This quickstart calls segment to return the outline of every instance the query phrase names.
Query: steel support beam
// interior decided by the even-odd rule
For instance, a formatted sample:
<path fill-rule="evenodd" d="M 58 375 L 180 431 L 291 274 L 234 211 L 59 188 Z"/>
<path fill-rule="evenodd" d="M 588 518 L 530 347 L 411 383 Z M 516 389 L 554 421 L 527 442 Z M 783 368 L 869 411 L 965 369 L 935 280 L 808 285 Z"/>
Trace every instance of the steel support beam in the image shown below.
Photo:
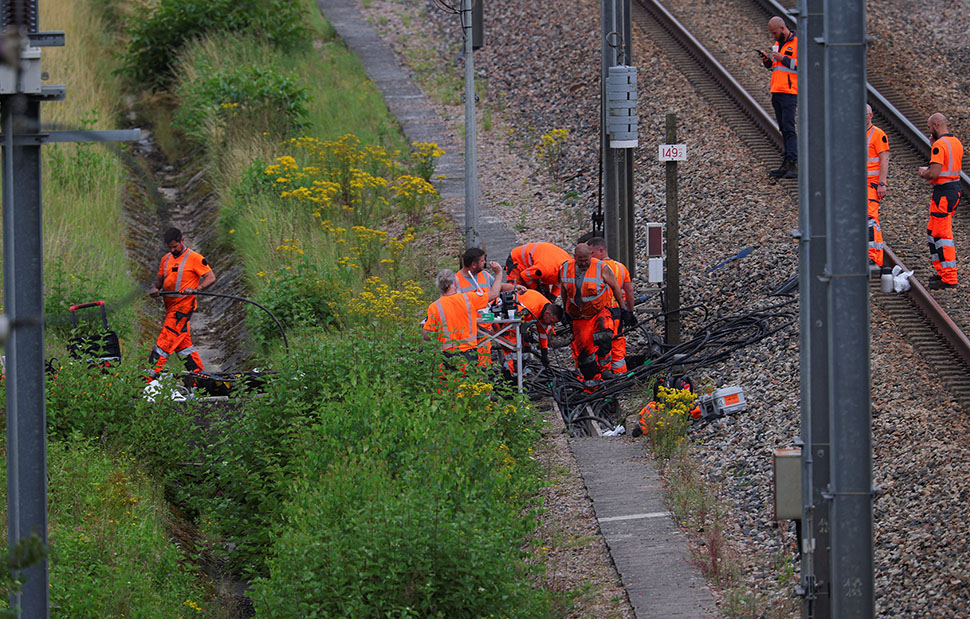
<path fill-rule="evenodd" d="M 866 93 L 866 37 L 864 0 L 825 0 L 823 7 L 824 38 L 825 114 L 826 171 L 828 319 L 829 416 L 831 481 L 826 496 L 831 498 L 831 613 L 833 617 L 872 617 L 874 612 L 873 573 L 872 479 L 869 334 L 869 283 L 867 245 L 865 115 Z"/>
<path fill-rule="evenodd" d="M 606 86 L 609 67 L 623 64 L 632 65 L 632 25 L 630 0 L 602 0 L 602 56 L 601 79 L 601 145 L 604 191 L 604 230 L 611 257 L 621 262 L 628 267 L 631 277 L 635 277 L 636 269 L 633 173 L 634 149 L 614 149 L 609 147 L 609 137 L 607 130 Z"/>

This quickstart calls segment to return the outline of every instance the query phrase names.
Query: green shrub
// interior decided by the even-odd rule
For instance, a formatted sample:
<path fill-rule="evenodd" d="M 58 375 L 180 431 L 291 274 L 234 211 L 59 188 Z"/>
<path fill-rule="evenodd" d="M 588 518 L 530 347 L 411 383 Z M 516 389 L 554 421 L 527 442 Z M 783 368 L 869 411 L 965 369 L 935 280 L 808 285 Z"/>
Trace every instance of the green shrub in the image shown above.
<path fill-rule="evenodd" d="M 234 126 L 244 127 L 246 131 L 263 131 L 282 136 L 304 128 L 306 124 L 308 94 L 296 75 L 284 73 L 277 65 L 250 65 L 211 70 L 203 66 L 196 79 L 181 84 L 177 91 L 181 104 L 175 111 L 173 125 L 198 145 L 204 145 L 211 136 L 210 127 L 215 123 L 226 128 Z"/>
<path fill-rule="evenodd" d="M 128 48 L 122 57 L 122 72 L 137 83 L 151 87 L 166 86 L 173 77 L 172 68 L 179 52 L 186 42 L 208 33 L 223 32 L 251 34 L 283 50 L 295 50 L 307 46 L 309 38 L 304 19 L 303 2 L 299 0 L 160 0 L 148 19 L 140 20 L 133 27 Z"/>
<path fill-rule="evenodd" d="M 256 301 L 271 311 L 282 323 L 285 329 L 292 330 L 303 327 L 316 327 L 325 328 L 335 326 L 339 322 L 343 308 L 347 302 L 348 287 L 345 282 L 341 282 L 336 275 L 324 271 L 303 260 L 293 267 L 285 266 L 270 274 L 265 274 L 268 284 L 254 297 Z M 274 320 L 258 307 L 249 306 L 250 323 L 253 327 L 254 338 L 258 344 L 265 346 L 280 338 L 279 328 Z"/>
<path fill-rule="evenodd" d="M 61 337 L 70 336 L 72 329 L 69 308 L 74 305 L 105 299 L 105 291 L 102 282 L 96 280 L 85 272 L 76 272 L 67 268 L 63 259 L 59 257 L 45 265 L 44 313 L 48 321 L 47 331 Z M 93 308 L 88 310 L 81 310 L 78 319 L 86 324 L 92 315 L 96 317 L 98 330 L 101 326 L 99 309 Z"/>

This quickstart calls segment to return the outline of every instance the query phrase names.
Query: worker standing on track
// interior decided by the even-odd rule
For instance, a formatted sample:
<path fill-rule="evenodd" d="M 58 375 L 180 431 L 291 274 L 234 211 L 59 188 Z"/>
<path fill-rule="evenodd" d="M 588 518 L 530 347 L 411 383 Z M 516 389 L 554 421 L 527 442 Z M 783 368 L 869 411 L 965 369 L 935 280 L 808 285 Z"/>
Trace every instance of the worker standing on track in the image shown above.
<path fill-rule="evenodd" d="M 182 295 L 163 295 L 166 312 L 163 326 L 148 361 L 155 366 L 148 373 L 152 380 L 159 375 L 169 356 L 174 352 L 184 359 L 186 369 L 191 372 L 201 372 L 204 368 L 202 360 L 191 340 L 189 321 L 197 306 L 196 292 L 204 290 L 216 282 L 216 277 L 205 258 L 200 254 L 186 247 L 181 231 L 172 227 L 165 232 L 163 239 L 170 251 L 161 259 L 157 275 L 149 292 L 152 297 L 158 297 L 161 292 L 180 292 Z"/>
<path fill-rule="evenodd" d="M 888 139 L 884 131 L 872 124 L 873 113 L 870 105 L 866 104 L 868 158 L 867 163 L 867 183 L 868 249 L 869 259 L 873 264 L 883 267 L 884 244 L 879 219 L 879 208 L 881 201 L 887 192 L 887 183 L 889 155 L 889 149 Z"/>
<path fill-rule="evenodd" d="M 561 265 L 571 258 L 566 251 L 551 243 L 541 242 L 535 242 L 514 248 L 511 252 L 506 263 L 509 279 L 530 289 L 538 290 L 551 299 L 555 299 L 559 294 L 559 274 Z"/>
<path fill-rule="evenodd" d="M 626 353 L 626 338 L 620 334 L 621 324 L 627 326 L 635 326 L 637 322 L 634 311 L 635 304 L 633 287 L 629 271 L 625 265 L 609 257 L 606 240 L 602 237 L 591 237 L 588 242 L 593 258 L 600 260 L 607 264 L 613 273 L 623 293 L 621 299 L 614 298 L 611 304 L 611 314 L 614 324 L 614 335 L 611 354 L 612 361 L 610 371 L 606 375 L 611 374 L 615 375 L 624 374 L 628 371 L 625 359 Z"/>
<path fill-rule="evenodd" d="M 920 167 L 918 172 L 920 177 L 930 181 L 933 187 L 927 232 L 931 259 L 936 272 L 930 279 L 928 287 L 932 289 L 944 289 L 955 288 L 958 284 L 955 249 L 952 231 L 952 215 L 960 201 L 962 193 L 960 179 L 960 172 L 962 168 L 963 148 L 962 143 L 948 131 L 947 120 L 943 114 L 935 113 L 928 118 L 928 125 L 932 140 L 930 161 L 928 166 Z"/>
<path fill-rule="evenodd" d="M 491 286 L 486 290 L 480 289 L 462 293 L 458 291 L 455 273 L 449 269 L 442 269 L 435 278 L 435 283 L 441 294 L 440 298 L 429 305 L 424 326 L 426 340 L 430 340 L 432 334 L 436 334 L 446 356 L 460 356 L 481 366 L 487 365 L 489 357 L 479 346 L 478 327 L 478 310 L 487 307 L 490 301 L 498 297 L 503 280 L 501 266 L 496 261 L 489 264 L 492 271 L 493 279 Z"/>
<path fill-rule="evenodd" d="M 789 29 L 781 17 L 775 16 L 768 21 L 768 29 L 775 42 L 770 55 L 760 50 L 756 50 L 760 57 L 764 66 L 771 71 L 770 89 L 772 105 L 784 143 L 784 157 L 780 167 L 768 172 L 772 176 L 778 178 L 797 178 L 797 165 L 798 153 L 796 127 L 797 86 L 797 38 L 794 32 Z"/>
<path fill-rule="evenodd" d="M 540 360 L 544 367 L 548 367 L 548 335 L 554 332 L 553 327 L 563 318 L 563 309 L 558 305 L 551 302 L 542 294 L 534 290 L 526 290 L 517 294 L 517 313 L 521 320 L 523 329 L 533 322 L 536 326 L 537 331 Z M 515 376 L 516 372 L 515 365 L 515 331 L 505 333 L 500 336 L 508 345 L 502 347 L 504 365 L 511 375 Z"/>
<path fill-rule="evenodd" d="M 613 273 L 605 263 L 592 257 L 589 244 L 581 243 L 576 246 L 573 258 L 563 263 L 560 270 L 560 282 L 563 307 L 572 320 L 573 343 L 572 352 L 587 392 L 595 389 L 602 381 L 602 372 L 610 368 L 613 333 L 613 321 L 610 310 L 612 298 L 622 298 L 622 292 Z"/>

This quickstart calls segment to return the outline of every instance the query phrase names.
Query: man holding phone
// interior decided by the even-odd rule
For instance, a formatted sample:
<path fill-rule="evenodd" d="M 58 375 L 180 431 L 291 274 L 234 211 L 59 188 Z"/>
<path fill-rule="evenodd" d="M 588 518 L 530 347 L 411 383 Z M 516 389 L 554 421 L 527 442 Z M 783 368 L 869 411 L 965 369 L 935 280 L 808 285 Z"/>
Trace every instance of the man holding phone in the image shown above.
<path fill-rule="evenodd" d="M 773 109 L 784 141 L 784 157 L 780 167 L 769 171 L 770 175 L 776 178 L 797 178 L 797 138 L 795 126 L 797 98 L 797 38 L 794 32 L 789 29 L 781 17 L 775 16 L 769 20 L 768 29 L 774 40 L 771 55 L 760 50 L 756 50 L 764 66 L 771 71 L 770 89 Z"/>

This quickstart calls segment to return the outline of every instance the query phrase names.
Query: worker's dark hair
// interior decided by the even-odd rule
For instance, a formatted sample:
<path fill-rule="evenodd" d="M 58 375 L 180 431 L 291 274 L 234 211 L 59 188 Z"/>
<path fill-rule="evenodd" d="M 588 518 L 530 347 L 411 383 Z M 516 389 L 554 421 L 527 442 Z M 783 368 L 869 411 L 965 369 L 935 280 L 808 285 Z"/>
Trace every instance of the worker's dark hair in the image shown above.
<path fill-rule="evenodd" d="M 181 241 L 183 238 L 183 234 L 179 229 L 175 228 L 170 228 L 164 232 L 164 243 L 167 244 L 173 241 Z"/>
<path fill-rule="evenodd" d="M 544 307 L 542 311 L 544 314 L 547 310 L 552 312 L 557 321 L 561 321 L 563 317 L 563 308 L 557 304 L 553 303 L 547 303 Z"/>
<path fill-rule="evenodd" d="M 465 250 L 462 259 L 462 267 L 468 267 L 480 258 L 485 255 L 485 251 L 480 248 L 473 247 Z"/>
<path fill-rule="evenodd" d="M 598 236 L 594 236 L 589 238 L 586 242 L 591 248 L 599 249 L 600 248 L 607 249 L 607 243 L 605 238 Z"/>

